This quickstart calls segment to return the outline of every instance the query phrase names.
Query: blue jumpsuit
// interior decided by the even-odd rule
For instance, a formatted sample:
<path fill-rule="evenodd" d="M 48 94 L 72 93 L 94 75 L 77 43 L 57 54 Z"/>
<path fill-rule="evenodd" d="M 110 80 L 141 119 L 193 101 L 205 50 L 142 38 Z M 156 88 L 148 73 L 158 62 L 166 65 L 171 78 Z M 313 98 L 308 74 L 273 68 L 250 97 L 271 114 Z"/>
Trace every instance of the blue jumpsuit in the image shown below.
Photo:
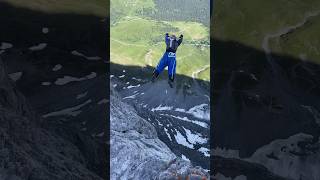
<path fill-rule="evenodd" d="M 159 62 L 155 70 L 157 74 L 159 74 L 163 71 L 166 66 L 168 66 L 168 78 L 173 81 L 175 75 L 176 69 L 176 51 L 179 45 L 181 44 L 183 38 L 181 35 L 180 38 L 178 40 L 174 38 L 169 37 L 168 32 L 165 37 L 166 47 L 166 51 Z"/>

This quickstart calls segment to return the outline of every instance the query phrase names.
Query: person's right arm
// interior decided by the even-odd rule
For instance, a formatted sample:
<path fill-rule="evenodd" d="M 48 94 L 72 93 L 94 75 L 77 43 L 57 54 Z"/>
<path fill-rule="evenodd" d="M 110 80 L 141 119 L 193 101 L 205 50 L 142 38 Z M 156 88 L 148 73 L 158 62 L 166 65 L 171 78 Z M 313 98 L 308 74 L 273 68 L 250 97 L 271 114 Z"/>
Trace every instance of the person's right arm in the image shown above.
<path fill-rule="evenodd" d="M 169 34 L 167 32 L 165 35 L 165 40 L 166 44 L 168 44 L 170 40 L 169 38 Z"/>

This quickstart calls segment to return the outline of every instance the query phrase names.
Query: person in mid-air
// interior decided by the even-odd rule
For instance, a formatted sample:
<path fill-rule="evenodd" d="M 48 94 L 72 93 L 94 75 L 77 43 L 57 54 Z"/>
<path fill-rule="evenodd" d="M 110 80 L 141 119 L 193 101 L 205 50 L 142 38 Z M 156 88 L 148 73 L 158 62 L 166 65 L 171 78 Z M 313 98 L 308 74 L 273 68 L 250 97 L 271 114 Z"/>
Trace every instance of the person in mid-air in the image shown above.
<path fill-rule="evenodd" d="M 175 75 L 176 67 L 176 53 L 178 46 L 182 43 L 183 37 L 182 33 L 179 38 L 178 40 L 175 35 L 168 36 L 170 35 L 167 33 L 166 32 L 165 39 L 166 47 L 166 51 L 160 60 L 157 66 L 153 72 L 152 81 L 151 79 L 152 83 L 164 69 L 167 65 L 168 67 L 168 82 L 171 88 L 173 88 L 173 84 Z"/>

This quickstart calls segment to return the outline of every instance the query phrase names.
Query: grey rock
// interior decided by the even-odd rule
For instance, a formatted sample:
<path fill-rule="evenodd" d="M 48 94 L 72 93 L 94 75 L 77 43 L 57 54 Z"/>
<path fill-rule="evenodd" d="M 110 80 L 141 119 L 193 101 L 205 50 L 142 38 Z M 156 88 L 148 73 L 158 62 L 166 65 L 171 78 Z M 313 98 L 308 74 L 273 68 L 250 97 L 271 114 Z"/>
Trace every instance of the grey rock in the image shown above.
<path fill-rule="evenodd" d="M 113 89 L 111 89 L 110 108 L 111 132 L 111 138 L 110 142 L 111 152 L 110 156 L 111 170 L 111 179 L 156 179 L 158 180 L 171 179 L 179 177 L 185 177 L 189 176 L 195 178 L 198 176 L 203 176 L 208 178 L 210 176 L 200 167 L 195 168 L 188 162 L 177 157 L 158 137 L 155 128 L 147 121 L 139 116 L 133 107 L 121 101 L 119 94 Z"/>
<path fill-rule="evenodd" d="M 41 127 L 41 120 L 32 109 L 24 97 L 15 87 L 14 83 L 8 76 L 5 67 L 0 58 L 0 179 L 11 179 L 17 180 L 24 179 L 30 179 L 34 180 L 41 179 L 55 179 L 59 180 L 66 179 L 101 179 L 99 176 L 87 169 L 85 159 L 79 149 L 72 143 L 56 134 Z"/>

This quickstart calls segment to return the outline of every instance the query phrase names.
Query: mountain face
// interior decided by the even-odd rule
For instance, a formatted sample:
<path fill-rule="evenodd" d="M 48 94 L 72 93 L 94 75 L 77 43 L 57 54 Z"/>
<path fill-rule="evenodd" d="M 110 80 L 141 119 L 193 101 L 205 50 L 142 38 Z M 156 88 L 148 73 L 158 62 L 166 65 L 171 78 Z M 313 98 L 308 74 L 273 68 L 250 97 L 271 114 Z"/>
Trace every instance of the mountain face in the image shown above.
<path fill-rule="evenodd" d="M 148 77 L 152 73 L 152 69 L 143 68 L 135 66 L 123 66 L 112 64 L 110 79 L 113 87 L 120 95 L 123 101 L 134 107 L 138 115 L 154 126 L 160 140 L 165 143 L 176 156 L 192 162 L 192 164 L 196 165 L 208 170 L 210 169 L 210 143 L 209 139 L 210 127 L 210 117 L 209 92 L 201 82 L 178 74 L 175 81 L 185 83 L 182 87 L 178 87 L 176 82 L 174 88 L 170 88 L 166 80 L 162 79 L 163 74 L 152 84 Z"/>
<path fill-rule="evenodd" d="M 258 166 L 283 179 L 319 179 L 319 174 L 317 170 L 320 166 L 318 158 L 320 153 L 319 142 L 320 129 L 319 122 L 319 81 L 320 75 L 319 56 L 314 53 L 319 47 L 318 42 L 314 41 L 315 36 L 313 32 L 319 25 L 319 2 L 313 1 L 303 2 L 281 1 L 254 1 L 246 0 L 242 2 L 216 1 L 213 22 L 214 31 L 211 37 L 214 44 L 213 50 L 214 60 L 214 82 L 213 95 L 215 127 L 212 135 L 215 139 L 214 144 L 214 158 L 220 159 L 221 164 L 239 161 L 244 164 Z M 249 179 L 261 178 L 266 175 L 256 176 L 259 171 L 244 169 L 232 174 L 230 166 L 220 166 L 216 171 L 227 177 L 245 176 Z M 273 14 L 268 17 L 264 14 Z"/>
<path fill-rule="evenodd" d="M 210 167 L 210 99 L 210 90 L 209 86 L 210 76 L 210 69 L 209 16 L 210 12 L 208 8 L 210 3 L 208 0 L 184 1 L 138 0 L 132 1 L 126 0 L 122 1 L 112 0 L 110 4 L 110 73 L 111 86 L 117 91 L 123 101 L 134 108 L 137 115 L 152 125 L 158 137 L 170 150 L 176 156 L 209 171 Z M 152 72 L 165 52 L 165 43 L 164 38 L 166 32 L 177 35 L 183 34 L 183 41 L 177 50 L 176 67 L 176 74 L 174 88 L 170 88 L 167 82 L 167 70 L 160 74 L 155 83 L 150 83 Z"/>
<path fill-rule="evenodd" d="M 0 83 L 1 87 L 0 100 L 0 118 L 1 124 L 0 128 L 1 144 L 1 155 L 1 179 L 68 179 L 72 178 L 81 179 L 103 179 L 87 168 L 87 159 L 80 149 L 76 145 L 57 134 L 43 127 L 43 124 L 40 117 L 35 113 L 26 99 L 16 87 L 14 83 L 7 74 L 4 63 L 0 60 Z"/>
<path fill-rule="evenodd" d="M 158 138 L 156 129 L 151 123 L 139 116 L 137 111 L 131 106 L 124 102 L 118 92 L 111 88 L 110 109 L 110 117 L 111 125 L 110 130 L 111 138 L 110 142 L 111 152 L 110 157 L 111 175 L 111 179 L 175 179 L 179 178 L 186 179 L 186 178 L 195 179 L 209 178 L 208 173 L 200 167 L 193 167 L 190 162 L 177 157 L 168 147 L 167 145 Z"/>
<path fill-rule="evenodd" d="M 26 179 L 102 179 L 107 177 L 107 146 L 106 141 L 108 94 L 106 71 L 107 67 L 104 59 L 106 46 L 105 42 L 106 31 L 103 18 L 90 15 L 83 15 L 75 13 L 47 13 L 37 9 L 36 5 L 33 10 L 19 6 L 14 6 L 9 3 L 1 2 L 0 6 L 1 12 L 0 21 L 3 26 L 0 35 L 1 80 L 2 93 L 0 98 L 1 106 L 1 130 L 4 138 L 1 148 L 2 155 L 1 162 L 1 173 L 4 177 Z"/>

